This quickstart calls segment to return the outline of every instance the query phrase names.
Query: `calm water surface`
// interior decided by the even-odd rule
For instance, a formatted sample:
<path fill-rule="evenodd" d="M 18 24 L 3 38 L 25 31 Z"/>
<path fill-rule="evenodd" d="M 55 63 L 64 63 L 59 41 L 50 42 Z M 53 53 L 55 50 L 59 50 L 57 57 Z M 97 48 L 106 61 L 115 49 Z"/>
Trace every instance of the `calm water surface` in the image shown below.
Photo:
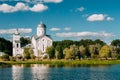
<path fill-rule="evenodd" d="M 56 67 L 58 66 L 50 67 L 49 65 L 33 64 L 29 65 L 25 65 L 21 64 L 22 65 L 18 65 L 2 66 L 1 64 L 0 69 L 0 80 L 120 80 L 120 65 L 93 65 L 95 66 L 90 65 L 75 67 L 69 67 L 71 66 L 67 67 L 66 66 L 62 67 Z"/>

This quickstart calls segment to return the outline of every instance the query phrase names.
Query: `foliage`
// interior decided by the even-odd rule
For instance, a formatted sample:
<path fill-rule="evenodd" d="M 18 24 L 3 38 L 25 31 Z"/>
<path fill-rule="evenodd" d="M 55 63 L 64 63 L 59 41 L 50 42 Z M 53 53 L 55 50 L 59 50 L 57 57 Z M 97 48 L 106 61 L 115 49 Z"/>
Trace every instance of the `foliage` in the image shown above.
<path fill-rule="evenodd" d="M 63 51 L 61 46 L 57 45 L 55 49 L 55 53 L 56 59 L 62 59 L 63 57 Z"/>
<path fill-rule="evenodd" d="M 29 59 L 34 58 L 33 51 L 32 49 L 28 48 L 24 48 L 24 50 L 23 54 L 25 59 Z"/>
<path fill-rule="evenodd" d="M 21 46 L 24 46 L 32 42 L 29 40 L 31 39 L 22 37 L 20 38 L 21 44 Z"/>
<path fill-rule="evenodd" d="M 55 56 L 55 50 L 53 46 L 49 46 L 51 47 L 47 47 L 46 51 L 47 55 L 48 53 L 49 59 L 53 59 Z"/>
<path fill-rule="evenodd" d="M 12 42 L 9 41 L 3 38 L 0 38 L 0 52 L 3 52 L 9 55 L 12 55 Z"/>
<path fill-rule="evenodd" d="M 101 48 L 101 49 L 99 53 L 99 54 L 101 58 L 109 58 L 110 56 L 110 50 L 109 46 L 105 45 Z"/>
<path fill-rule="evenodd" d="M 7 61 L 9 60 L 9 55 L 7 54 L 5 54 L 1 56 L 2 60 Z"/>

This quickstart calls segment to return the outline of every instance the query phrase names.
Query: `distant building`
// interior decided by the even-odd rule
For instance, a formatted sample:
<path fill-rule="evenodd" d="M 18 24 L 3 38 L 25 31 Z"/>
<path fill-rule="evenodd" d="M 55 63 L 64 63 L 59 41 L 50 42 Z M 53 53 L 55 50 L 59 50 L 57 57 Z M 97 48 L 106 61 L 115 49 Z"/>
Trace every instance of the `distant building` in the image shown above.
<path fill-rule="evenodd" d="M 22 56 L 22 50 L 20 40 L 20 33 L 18 31 L 17 29 L 13 35 L 13 57 L 18 56 L 16 55 L 21 56 Z"/>
<path fill-rule="evenodd" d="M 46 25 L 45 24 L 41 22 L 37 27 L 37 34 L 32 36 L 31 43 L 33 46 L 34 55 L 37 57 L 39 54 L 40 53 L 42 53 L 43 56 L 46 52 L 46 48 L 50 46 L 52 46 L 52 38 L 48 35 L 46 35 Z"/>

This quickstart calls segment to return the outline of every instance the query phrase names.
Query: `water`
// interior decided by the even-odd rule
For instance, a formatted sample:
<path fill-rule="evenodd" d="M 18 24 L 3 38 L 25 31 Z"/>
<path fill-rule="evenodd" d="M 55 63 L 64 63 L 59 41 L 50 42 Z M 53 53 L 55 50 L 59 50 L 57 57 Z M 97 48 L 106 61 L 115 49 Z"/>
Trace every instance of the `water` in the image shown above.
<path fill-rule="evenodd" d="M 20 65 L 0 66 L 0 80 L 120 80 L 120 65 L 93 65 L 95 66 L 91 65 L 88 65 L 76 67 L 72 67 L 68 66 L 60 67 L 57 66 L 51 67 L 49 65 L 33 64 L 29 65 L 31 64 L 25 65 L 22 64 Z"/>

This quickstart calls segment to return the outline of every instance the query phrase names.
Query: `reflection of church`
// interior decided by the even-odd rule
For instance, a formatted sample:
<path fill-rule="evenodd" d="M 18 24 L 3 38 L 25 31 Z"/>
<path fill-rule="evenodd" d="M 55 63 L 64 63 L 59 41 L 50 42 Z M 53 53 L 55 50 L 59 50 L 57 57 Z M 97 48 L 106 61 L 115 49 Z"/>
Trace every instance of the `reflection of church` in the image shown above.
<path fill-rule="evenodd" d="M 42 53 L 44 56 L 46 53 L 46 48 L 50 46 L 52 46 L 52 40 L 50 36 L 48 35 L 46 35 L 46 25 L 41 22 L 37 27 L 37 34 L 32 36 L 31 40 L 31 44 L 29 44 L 33 50 L 34 52 L 34 54 L 36 57 L 40 54 L 38 53 Z M 20 38 L 20 34 L 17 29 L 16 31 L 13 35 L 13 55 L 14 57 L 18 55 L 23 55 L 23 49 L 21 47 Z"/>

